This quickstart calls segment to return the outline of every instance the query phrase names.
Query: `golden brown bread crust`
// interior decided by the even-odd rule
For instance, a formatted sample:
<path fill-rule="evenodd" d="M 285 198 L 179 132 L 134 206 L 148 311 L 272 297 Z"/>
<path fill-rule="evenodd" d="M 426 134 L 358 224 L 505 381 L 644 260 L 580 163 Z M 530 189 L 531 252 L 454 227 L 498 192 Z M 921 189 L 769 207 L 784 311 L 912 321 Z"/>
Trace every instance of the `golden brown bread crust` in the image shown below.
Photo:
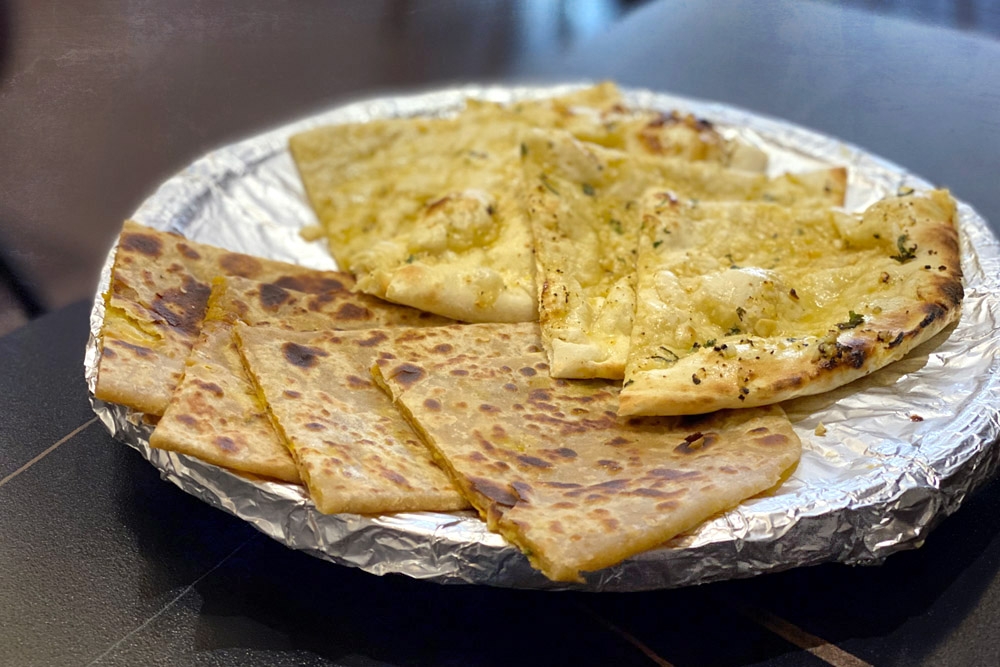
<path fill-rule="evenodd" d="M 284 444 L 291 449 L 300 472 L 318 509 L 323 512 L 376 512 L 461 509 L 469 506 L 448 480 L 384 394 L 372 384 L 369 367 L 378 361 L 398 363 L 417 347 L 429 349 L 426 359 L 454 357 L 456 339 L 476 343 L 484 364 L 503 350 L 538 347 L 537 328 L 534 324 L 489 326 L 463 325 L 418 328 L 408 327 L 304 333 L 236 324 L 240 352 L 253 381 L 267 402 L 269 413 Z"/>
<path fill-rule="evenodd" d="M 763 174 L 724 168 L 716 163 L 633 155 L 577 141 L 568 133 L 533 131 L 525 136 L 522 150 L 528 213 L 534 237 L 540 325 L 554 377 L 622 379 L 629 346 L 632 313 L 635 307 L 634 268 L 640 221 L 638 202 L 648 187 L 669 188 L 680 196 L 703 200 L 764 200 L 790 205 L 807 201 L 839 205 L 845 200 L 846 172 L 842 167 L 768 178 Z"/>
<path fill-rule="evenodd" d="M 267 417 L 266 411 L 244 371 L 229 325 L 220 321 L 205 322 L 200 338 L 187 359 L 184 375 L 173 394 L 164 413 L 149 439 L 150 446 L 186 454 L 219 466 L 294 483 L 300 483 L 300 477 L 290 454 L 277 437 Z"/>
<path fill-rule="evenodd" d="M 125 221 L 116 252 L 109 290 L 105 295 L 106 312 L 101 334 L 101 351 L 95 395 L 98 399 L 121 404 L 149 414 L 162 415 L 173 390 L 183 375 L 185 360 L 197 340 L 206 314 L 213 279 L 219 276 L 231 276 L 266 284 L 265 291 L 275 300 L 293 291 L 309 294 L 307 311 L 315 301 L 321 315 L 325 306 L 316 300 L 359 298 L 353 293 L 354 279 L 347 273 L 321 271 L 282 262 L 255 257 L 192 241 L 181 236 Z M 371 297 L 360 297 L 359 302 L 374 301 Z"/>
<path fill-rule="evenodd" d="M 501 357 L 485 363 L 457 339 L 453 354 L 437 359 L 430 353 L 380 361 L 378 371 L 405 414 L 490 526 L 524 551 L 532 564 L 554 581 L 581 581 L 581 571 L 599 570 L 652 547 L 757 493 L 772 487 L 799 458 L 800 444 L 781 408 L 723 411 L 700 419 L 666 418 L 623 420 L 615 418 L 618 388 L 605 380 L 562 380 L 549 377 L 545 355 L 539 351 Z"/>
<path fill-rule="evenodd" d="M 273 282 L 261 282 L 235 276 L 215 277 L 201 337 L 187 358 L 185 371 L 150 439 L 151 446 L 188 454 L 227 468 L 292 482 L 301 481 L 295 463 L 268 419 L 266 409 L 244 368 L 230 330 L 237 320 L 254 326 L 267 325 L 289 331 L 363 329 L 379 326 L 433 326 L 452 322 L 446 319 L 350 291 L 351 279 L 337 280 L 328 272 L 281 277 Z"/>
<path fill-rule="evenodd" d="M 758 406 L 837 388 L 899 359 L 955 321 L 959 317 L 963 291 L 954 202 L 945 190 L 885 199 L 841 226 L 844 246 L 869 242 L 878 254 L 863 259 L 868 285 L 864 300 L 839 309 L 836 317 L 814 322 L 793 337 L 738 334 L 717 338 L 712 345 L 700 345 L 659 368 L 641 369 L 638 356 L 649 353 L 650 342 L 636 338 L 642 331 L 633 332 L 633 352 L 619 408 L 620 415 L 695 414 L 723 408 Z M 683 220 L 682 204 L 674 203 L 675 208 Z M 647 286 L 653 273 L 647 270 L 645 280 Z M 806 311 L 803 322 L 812 315 Z"/>

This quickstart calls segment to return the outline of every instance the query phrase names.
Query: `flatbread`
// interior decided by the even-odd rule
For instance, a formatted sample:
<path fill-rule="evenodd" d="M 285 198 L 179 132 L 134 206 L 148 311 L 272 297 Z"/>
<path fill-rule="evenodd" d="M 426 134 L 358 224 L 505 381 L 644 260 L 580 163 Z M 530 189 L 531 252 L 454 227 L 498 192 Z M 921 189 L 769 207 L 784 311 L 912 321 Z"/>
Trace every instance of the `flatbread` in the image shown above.
<path fill-rule="evenodd" d="M 473 99 L 456 117 L 391 119 L 316 128 L 291 137 L 289 147 L 338 265 L 356 275 L 358 289 L 394 302 L 468 322 L 520 322 L 538 319 L 531 232 L 524 215 L 519 155 L 520 137 L 527 129 L 539 125 L 566 129 L 575 135 L 647 154 L 654 142 L 630 138 L 655 132 L 657 152 L 669 151 L 702 159 L 724 155 L 725 140 L 708 126 L 665 121 L 658 112 L 630 112 L 620 105 L 620 96 L 614 85 L 603 85 L 554 99 L 525 101 L 508 106 Z"/>
<path fill-rule="evenodd" d="M 382 391 L 373 384 L 368 369 L 378 354 L 390 357 L 418 341 L 430 344 L 441 354 L 448 354 L 454 340 L 469 338 L 468 327 L 458 326 L 417 329 L 381 329 L 358 332 L 296 333 L 238 324 L 235 329 L 244 363 L 267 406 L 274 425 L 298 464 L 300 473 L 318 509 L 326 513 L 374 513 L 417 510 L 449 510 L 469 507 L 465 500 Z M 515 337 L 525 338 L 537 349 L 537 335 L 527 335 L 523 325 L 491 330 L 486 344 L 498 350 L 511 348 Z"/>
<path fill-rule="evenodd" d="M 207 314 L 200 338 L 187 359 L 185 371 L 150 439 L 150 446 L 187 454 L 227 468 L 297 483 L 300 477 L 290 453 L 275 431 L 267 415 L 266 408 L 245 370 L 231 333 L 231 325 L 237 321 L 256 326 L 265 325 L 290 331 L 362 329 L 378 326 L 433 326 L 447 324 L 453 321 L 350 291 L 344 283 L 337 287 L 316 281 L 329 279 L 329 274 L 302 274 L 280 281 L 286 286 L 231 276 L 215 277 Z M 291 286 L 310 288 L 335 287 L 331 290 L 313 294 L 293 290 Z"/>
<path fill-rule="evenodd" d="M 531 255 L 531 239 L 519 198 L 520 171 L 517 150 L 520 125 L 479 110 L 473 118 L 397 119 L 322 128 L 291 137 L 290 147 L 312 203 L 328 236 L 331 251 L 340 266 L 357 275 L 359 289 L 391 301 L 464 321 L 529 321 L 536 318 Z"/>
<path fill-rule="evenodd" d="M 767 204 L 692 204 L 655 192 L 647 199 L 639 254 L 637 307 L 620 410 L 620 415 L 701 413 L 723 408 L 762 405 L 836 388 L 897 360 L 958 318 L 963 291 L 954 202 L 945 190 L 885 198 L 863 213 L 851 215 L 830 209 L 787 209 Z"/>
<path fill-rule="evenodd" d="M 775 486 L 800 457 L 800 443 L 780 407 L 721 412 L 701 419 L 667 418 L 621 420 L 615 417 L 619 387 L 602 380 L 569 381 L 551 378 L 544 353 L 536 352 L 501 358 L 487 364 L 476 362 L 476 353 L 456 344 L 456 353 L 445 359 L 430 348 L 393 359 L 379 359 L 375 376 L 396 396 L 398 405 L 490 526 L 522 550 L 534 566 L 555 581 L 582 581 L 581 572 L 597 571 L 653 547 L 750 497 Z"/>
<path fill-rule="evenodd" d="M 818 200 L 837 205 L 843 202 L 847 175 L 842 167 L 770 179 L 758 173 L 726 169 L 711 163 L 633 156 L 575 140 L 567 133 L 535 131 L 525 136 L 522 153 L 526 186 L 528 215 L 533 229 L 539 298 L 539 320 L 554 376 L 570 378 L 622 378 L 635 306 L 634 281 L 635 257 L 640 219 L 639 199 L 649 187 L 667 187 L 687 198 L 702 200 L 765 200 L 785 204 Z"/>
<path fill-rule="evenodd" d="M 762 172 L 767 168 L 768 156 L 764 151 L 739 140 L 725 137 L 711 122 L 675 110 L 667 112 L 628 107 L 616 85 L 610 81 L 552 98 L 521 100 L 505 105 L 471 99 L 466 103 L 470 116 L 478 109 L 494 115 L 505 111 L 529 127 L 566 130 L 578 139 L 635 154 L 674 157 L 692 161 L 709 161 L 728 167 Z"/>
<path fill-rule="evenodd" d="M 246 375 L 228 324 L 217 321 L 205 322 L 200 338 L 188 357 L 183 377 L 149 439 L 150 446 L 189 455 L 222 467 L 298 484 L 300 479 L 292 457 L 277 436 L 267 416 L 266 409 Z"/>
<path fill-rule="evenodd" d="M 353 279 L 348 278 L 338 288 L 312 292 L 297 290 L 296 286 L 308 287 L 296 279 L 285 279 L 280 284 L 247 280 L 236 276 L 221 276 L 214 279 L 206 319 L 218 319 L 231 323 L 238 320 L 251 325 L 266 325 L 296 331 L 313 331 L 332 328 L 345 330 L 374 328 L 390 326 L 422 327 L 455 324 L 454 320 L 390 302 L 352 290 Z"/>
<path fill-rule="evenodd" d="M 95 395 L 98 399 L 121 404 L 152 415 L 161 415 L 184 371 L 184 363 L 200 332 L 213 278 L 220 275 L 231 275 L 283 285 L 291 283 L 310 292 L 322 292 L 354 284 L 350 275 L 337 272 L 320 272 L 303 267 L 242 254 L 188 240 L 180 236 L 146 227 L 132 221 L 126 221 L 118 243 L 108 292 L 104 295 L 106 307 L 101 333 L 101 349 Z"/>

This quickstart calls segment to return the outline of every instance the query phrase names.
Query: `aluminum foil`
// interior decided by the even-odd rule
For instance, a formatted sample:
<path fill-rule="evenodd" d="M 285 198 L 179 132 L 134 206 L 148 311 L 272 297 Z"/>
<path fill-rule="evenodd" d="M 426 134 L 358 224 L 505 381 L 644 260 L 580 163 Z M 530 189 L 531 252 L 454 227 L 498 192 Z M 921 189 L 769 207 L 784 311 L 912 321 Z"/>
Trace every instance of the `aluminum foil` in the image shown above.
<path fill-rule="evenodd" d="M 876 563 L 895 552 L 920 546 L 932 529 L 997 469 L 1000 396 L 1000 244 L 985 222 L 970 206 L 960 203 L 960 233 L 966 296 L 960 321 L 895 364 L 830 393 L 789 402 L 784 405 L 803 444 L 802 461 L 793 475 L 773 496 L 755 498 L 656 549 L 586 577 L 586 584 L 555 584 L 533 570 L 522 555 L 471 513 L 404 513 L 380 516 L 321 515 L 300 486 L 252 479 L 179 454 L 149 448 L 150 427 L 141 414 L 91 398 L 95 412 L 115 437 L 138 450 L 167 480 L 212 505 L 236 515 L 278 541 L 324 559 L 377 574 L 396 573 L 443 583 L 469 583 L 521 588 L 626 591 L 666 588 L 747 576 L 823 562 Z M 304 242 L 298 230 L 316 221 L 286 147 L 289 135 L 316 125 L 415 115 L 445 115 L 459 109 L 467 95 L 502 102 L 564 93 L 575 87 L 467 87 L 367 100 L 330 110 L 209 153 L 163 184 L 132 217 L 145 224 L 235 250 L 325 269 L 336 268 L 322 242 Z M 858 210 L 901 187 L 930 188 L 930 184 L 902 168 L 851 145 L 790 124 L 726 106 L 640 90 L 626 90 L 627 100 L 636 107 L 692 112 L 770 153 L 772 173 L 839 164 L 850 168 L 847 209 Z M 97 347 L 112 259 L 109 253 L 93 308 L 84 370 L 92 395 L 96 380 Z M 827 430 L 823 437 L 814 433 L 821 422 Z"/>

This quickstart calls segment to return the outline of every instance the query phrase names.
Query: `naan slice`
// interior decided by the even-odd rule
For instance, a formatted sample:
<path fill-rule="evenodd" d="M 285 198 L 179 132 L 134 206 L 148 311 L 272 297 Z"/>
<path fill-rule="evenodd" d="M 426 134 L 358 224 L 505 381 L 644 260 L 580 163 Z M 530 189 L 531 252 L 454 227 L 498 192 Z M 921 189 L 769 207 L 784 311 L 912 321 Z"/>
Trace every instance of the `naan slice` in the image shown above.
<path fill-rule="evenodd" d="M 418 342 L 429 345 L 436 356 L 452 356 L 453 341 L 474 336 L 462 326 L 415 329 L 385 329 L 351 332 L 296 333 L 237 324 L 236 329 L 241 355 L 254 383 L 266 403 L 276 429 L 298 464 L 299 471 L 318 509 L 323 512 L 375 513 L 416 510 L 449 510 L 467 507 L 468 503 L 433 460 L 430 453 L 381 390 L 374 385 L 368 370 L 378 355 L 389 358 Z M 537 334 L 521 325 L 499 326 L 479 335 L 483 346 L 499 351 L 521 344 L 537 346 Z"/>
<path fill-rule="evenodd" d="M 161 415 L 175 386 L 184 372 L 184 362 L 198 337 L 205 314 L 213 278 L 222 274 L 281 284 L 291 282 L 310 291 L 327 291 L 333 287 L 353 284 L 353 280 L 347 273 L 319 272 L 308 268 L 233 252 L 188 240 L 178 235 L 149 228 L 126 220 L 117 248 L 108 292 L 104 295 L 106 308 L 101 334 L 101 351 L 95 395 L 98 399 L 121 404 L 152 415 Z"/>
<path fill-rule="evenodd" d="M 562 96 L 518 101 L 505 105 L 471 99 L 467 102 L 470 115 L 478 108 L 491 115 L 505 110 L 528 127 L 565 130 L 578 139 L 635 154 L 674 157 L 692 161 L 708 161 L 732 168 L 760 171 L 766 170 L 768 156 L 763 150 L 737 140 L 727 138 L 709 121 L 676 111 L 665 112 L 628 107 L 616 85 L 610 81 L 577 90 Z"/>
<path fill-rule="evenodd" d="M 720 412 L 700 419 L 668 418 L 621 420 L 615 417 L 619 388 L 604 380 L 567 381 L 550 377 L 544 353 L 534 352 L 478 363 L 476 354 L 456 355 L 442 363 L 431 353 L 379 360 L 375 376 L 397 396 L 397 403 L 490 526 L 522 550 L 536 568 L 555 581 L 582 581 L 581 573 L 602 569 L 649 549 L 756 494 L 775 486 L 800 457 L 800 443 L 780 407 Z"/>
<path fill-rule="evenodd" d="M 464 321 L 529 321 L 536 318 L 530 234 L 519 197 L 520 168 L 517 150 L 520 125 L 499 114 L 479 111 L 474 116 L 439 119 L 400 119 L 319 128 L 290 138 L 290 147 L 312 203 L 328 236 L 331 251 L 340 266 L 356 274 L 359 289 L 384 299 Z"/>
<path fill-rule="evenodd" d="M 762 405 L 836 388 L 895 361 L 954 321 L 959 315 L 963 291 L 954 202 L 945 190 L 886 198 L 856 215 L 825 208 L 785 208 L 769 204 L 689 203 L 655 191 L 646 199 L 639 250 L 637 307 L 619 415 L 702 413 L 723 408 Z"/>
<path fill-rule="evenodd" d="M 283 279 L 279 284 L 229 276 L 215 278 L 202 334 L 186 361 L 185 371 L 150 439 L 150 446 L 191 455 L 224 467 L 297 483 L 299 476 L 292 457 L 271 424 L 264 405 L 247 375 L 233 339 L 230 326 L 237 321 L 256 326 L 267 325 L 291 331 L 362 329 L 378 326 L 433 326 L 447 324 L 453 321 L 351 291 L 349 278 L 345 283 L 335 283 L 329 273 L 317 272 Z M 291 286 L 309 289 L 332 288 L 318 293 L 299 292 Z"/>
<path fill-rule="evenodd" d="M 531 232 L 524 213 L 519 152 L 521 134 L 538 124 L 562 128 L 582 137 L 615 143 L 647 154 L 651 141 L 632 140 L 631 122 L 638 137 L 651 122 L 659 131 L 680 133 L 674 140 L 662 136 L 656 152 L 665 152 L 677 143 L 676 153 L 708 159 L 710 151 L 695 148 L 723 141 L 706 127 L 664 122 L 657 112 L 631 113 L 620 106 L 620 96 L 614 86 L 598 86 L 558 98 L 526 101 L 507 106 L 473 99 L 456 117 L 392 119 L 317 128 L 291 137 L 289 145 L 310 201 L 328 237 L 330 249 L 339 266 L 357 275 L 359 289 L 384 299 L 467 322 L 518 322 L 538 319 Z"/>
<path fill-rule="evenodd" d="M 648 187 L 666 187 L 686 198 L 701 200 L 765 200 L 785 204 L 814 201 L 842 204 L 846 185 L 846 172 L 839 168 L 800 174 L 788 174 L 772 179 L 757 173 L 726 169 L 712 163 L 638 157 L 577 141 L 565 133 L 535 131 L 526 135 L 522 149 L 529 218 L 533 229 L 539 296 L 539 318 L 554 377 L 586 378 L 590 377 L 619 378 L 623 376 L 635 305 L 634 278 L 636 250 L 641 213 L 638 201 Z"/>

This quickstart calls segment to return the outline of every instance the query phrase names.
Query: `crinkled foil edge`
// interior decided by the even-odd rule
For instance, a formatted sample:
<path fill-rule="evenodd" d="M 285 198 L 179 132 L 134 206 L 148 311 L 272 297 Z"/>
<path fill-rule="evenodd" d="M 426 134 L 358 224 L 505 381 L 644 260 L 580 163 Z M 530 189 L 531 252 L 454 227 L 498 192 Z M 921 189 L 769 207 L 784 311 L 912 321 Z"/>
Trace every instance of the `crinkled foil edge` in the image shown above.
<path fill-rule="evenodd" d="M 139 413 L 93 398 L 99 354 L 98 342 L 113 257 L 112 249 L 103 269 L 90 320 L 91 335 L 86 348 L 85 372 L 94 411 L 113 436 L 136 450 L 160 471 L 161 477 L 207 503 L 243 519 L 279 542 L 330 561 L 379 575 L 395 573 L 442 583 L 470 583 L 514 588 L 629 591 L 670 588 L 754 575 L 825 562 L 878 563 L 894 552 L 919 547 L 936 524 L 958 509 L 966 496 L 994 474 L 1000 462 L 1000 379 L 998 353 L 1000 306 L 1000 244 L 982 217 L 960 202 L 959 223 L 967 295 L 961 322 L 929 352 L 921 369 L 925 403 L 894 405 L 894 416 L 934 405 L 936 373 L 955 358 L 971 364 L 977 381 L 957 411 L 946 415 L 947 427 L 892 434 L 852 433 L 850 425 L 862 417 L 879 423 L 882 407 L 868 406 L 857 397 L 881 391 L 877 384 L 837 403 L 821 412 L 839 422 L 837 446 L 859 451 L 859 458 L 878 462 L 869 469 L 818 490 L 803 481 L 792 491 L 801 502 L 790 508 L 765 497 L 747 503 L 658 548 L 633 557 L 616 566 L 587 575 L 585 584 L 553 583 L 531 568 L 524 557 L 501 537 L 489 532 L 474 514 L 405 513 L 385 516 L 322 515 L 298 486 L 249 478 L 180 454 L 149 448 L 151 427 Z M 293 133 L 324 124 L 423 114 L 444 115 L 457 110 L 467 96 L 503 102 L 559 94 L 585 84 L 545 87 L 464 86 L 418 94 L 381 97 L 348 104 L 213 151 L 164 183 L 133 216 L 149 225 L 245 251 L 276 257 L 270 237 L 246 236 L 244 229 L 206 237 L 216 223 L 199 214 L 233 184 L 254 184 L 256 165 L 287 153 L 287 138 Z M 791 124 L 724 105 L 641 90 L 624 91 L 632 105 L 663 110 L 680 109 L 711 120 L 729 134 L 788 157 L 798 166 L 840 164 L 850 168 L 848 209 L 857 210 L 904 185 L 920 189 L 931 185 L 899 166 L 843 142 Z M 824 438 L 807 437 L 816 425 L 808 414 L 795 424 L 807 450 L 825 453 Z M 267 188 L 248 197 L 247 208 L 266 206 Z M 288 189 L 302 188 L 290 175 Z M 310 260 L 320 268 L 331 268 L 320 259 Z M 778 159 L 772 171 L 786 166 Z"/>

